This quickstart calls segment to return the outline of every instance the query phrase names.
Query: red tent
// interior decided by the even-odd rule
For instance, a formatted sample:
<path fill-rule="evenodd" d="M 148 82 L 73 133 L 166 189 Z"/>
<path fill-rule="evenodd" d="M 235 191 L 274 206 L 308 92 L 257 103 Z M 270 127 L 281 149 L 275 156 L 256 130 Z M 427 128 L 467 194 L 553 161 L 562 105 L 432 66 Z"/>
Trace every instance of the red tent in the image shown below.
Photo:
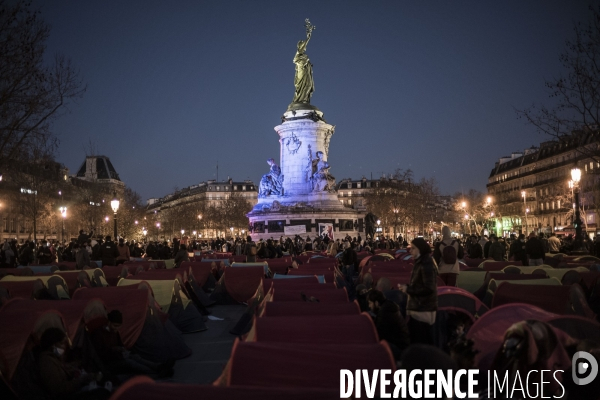
<path fill-rule="evenodd" d="M 294 276 L 296 275 L 305 276 L 309 275 L 324 276 L 325 282 L 329 283 L 334 282 L 334 271 L 329 270 L 325 269 L 313 268 L 306 268 L 305 266 L 301 266 L 301 267 L 297 269 L 293 269 L 289 270 L 288 275 Z"/>
<path fill-rule="evenodd" d="M 532 305 L 520 303 L 508 304 L 492 309 L 476 321 L 467 333 L 467 338 L 474 340 L 474 348 L 480 352 L 476 355 L 475 364 L 482 368 L 487 368 L 491 363 L 493 358 L 501 345 L 503 341 L 505 331 L 514 323 L 529 319 L 535 319 L 544 322 L 556 317 L 557 315 Z"/>
<path fill-rule="evenodd" d="M 282 301 L 304 301 L 301 294 L 305 294 L 306 298 L 314 297 L 320 302 L 325 302 L 329 303 L 334 302 L 348 303 L 348 296 L 345 288 L 337 289 L 323 288 L 323 289 L 316 287 L 299 288 L 295 289 L 290 288 L 282 289 L 273 288 L 273 301 L 277 302 Z"/>
<path fill-rule="evenodd" d="M 547 321 L 552 326 L 561 330 L 570 336 L 579 340 L 588 339 L 600 343 L 600 324 L 598 321 L 583 317 L 574 315 L 563 315 L 551 319 Z"/>
<path fill-rule="evenodd" d="M 147 290 L 128 290 L 126 285 L 125 287 L 83 288 L 77 290 L 73 296 L 73 300 L 90 300 L 96 298 L 101 299 L 109 312 L 117 308 L 123 315 L 123 324 L 119 330 L 124 346 L 129 348 L 134 345 L 142 331 L 146 317 L 146 313 L 149 305 L 149 296 Z"/>
<path fill-rule="evenodd" d="M 247 302 L 254 295 L 264 276 L 264 269 L 261 265 L 256 267 L 234 268 L 226 268 L 214 291 L 211 295 L 211 299 L 223 302 L 223 296 L 229 296 L 235 301 L 240 303 Z"/>
<path fill-rule="evenodd" d="M 327 303 L 305 302 L 267 302 L 265 305 L 265 309 L 263 317 L 282 317 L 305 316 L 334 315 L 356 315 L 360 314 L 360 307 L 356 301 L 349 303 Z"/>
<path fill-rule="evenodd" d="M 583 291 L 580 286 L 576 284 L 568 286 L 538 285 L 531 285 L 513 284 L 509 282 L 502 282 L 495 291 L 492 303 L 492 308 L 511 303 L 524 303 L 536 306 L 553 313 L 561 315 L 579 315 L 595 319 L 595 315 L 588 305 Z"/>
<path fill-rule="evenodd" d="M 271 387 L 322 388 L 339 389 L 340 369 L 347 369 L 351 370 L 362 369 L 368 370 L 371 376 L 373 369 L 386 369 L 395 370 L 395 364 L 391 351 L 385 341 L 375 344 L 366 344 L 349 346 L 345 344 L 323 344 L 242 342 L 238 340 L 234 344 L 228 369 L 224 371 L 224 377 L 227 385 L 241 385 Z M 334 398 L 339 398 L 339 393 Z"/>
<path fill-rule="evenodd" d="M 103 266 L 102 269 L 108 284 L 111 286 L 116 286 L 121 278 L 126 278 L 130 274 L 129 269 L 125 266 Z"/>
<path fill-rule="evenodd" d="M 326 288 L 329 289 L 336 289 L 336 286 L 332 283 L 328 283 L 322 284 L 318 282 L 317 278 L 313 276 L 313 277 L 302 278 L 286 279 L 267 279 L 263 280 L 263 287 L 266 294 L 271 288 L 275 288 L 284 290 L 297 289 L 312 288 L 316 288 L 317 290 Z"/>
<path fill-rule="evenodd" d="M 0 281 L 0 286 L 8 290 L 11 298 L 17 298 L 32 299 L 35 280 L 30 281 Z M 43 282 L 40 280 L 38 280 L 40 285 L 43 286 Z"/>
<path fill-rule="evenodd" d="M 16 305 L 21 302 L 31 302 L 20 299 L 12 299 L 0 309 L 0 326 L 2 326 L 2 333 L 0 336 L 0 358 L 3 362 L 0 365 L 2 375 L 9 381 L 11 380 L 30 336 L 34 332 L 36 325 L 45 319 L 50 319 L 54 321 L 53 327 L 59 325 L 64 326 L 63 317 L 57 310 L 44 310 L 34 309 L 30 311 L 24 311 L 21 307 Z M 42 331 L 37 333 L 41 335 Z"/>
<path fill-rule="evenodd" d="M 289 317 L 283 316 L 276 318 L 256 318 L 254 322 L 253 337 L 254 341 L 272 343 L 279 342 L 283 343 L 342 344 L 350 345 L 371 343 L 375 344 L 379 342 L 378 334 L 371 317 L 365 313 L 357 315 L 351 315 L 293 316 Z"/>
<path fill-rule="evenodd" d="M 237 400 L 241 399 L 248 400 L 331 400 L 339 397 L 339 388 L 329 389 L 265 387 L 231 386 L 227 387 L 208 385 L 198 385 L 163 383 L 158 383 L 145 376 L 139 376 L 129 380 L 124 384 L 112 395 L 111 400 L 160 400 L 168 398 L 174 398 L 180 400 L 196 400 L 200 398 L 204 400 Z"/>
<path fill-rule="evenodd" d="M 437 288 L 438 296 L 438 310 L 455 311 L 460 311 L 470 316 L 473 321 L 480 317 L 488 311 L 488 309 L 479 299 L 469 292 L 463 289 L 457 287 L 443 286 Z"/>
<path fill-rule="evenodd" d="M 500 271 L 506 267 L 509 266 L 522 266 L 522 262 L 520 261 L 487 261 L 482 265 L 482 269 L 486 271 Z"/>

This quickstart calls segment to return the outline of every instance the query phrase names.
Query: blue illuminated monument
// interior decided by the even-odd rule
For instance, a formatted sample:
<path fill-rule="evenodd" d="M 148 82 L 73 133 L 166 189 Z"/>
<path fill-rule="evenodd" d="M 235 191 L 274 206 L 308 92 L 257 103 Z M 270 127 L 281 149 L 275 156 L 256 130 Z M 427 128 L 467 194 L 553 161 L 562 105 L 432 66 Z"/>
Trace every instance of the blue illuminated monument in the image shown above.
<path fill-rule="evenodd" d="M 331 175 L 328 160 L 330 142 L 336 128 L 326 122 L 322 111 L 309 103 L 314 89 L 312 66 L 306 54 L 306 48 L 315 27 L 306 19 L 307 39 L 299 41 L 294 61 L 296 67 L 294 99 L 282 117 L 282 123 L 274 128 L 279 136 L 280 150 L 279 166 L 273 158 L 266 160 L 271 169 L 261 179 L 259 185 L 258 202 L 251 212 L 247 214 L 249 221 L 249 230 L 254 240 L 299 234 L 304 237 L 309 236 L 314 237 L 319 234 L 319 227 L 325 224 L 333 227 L 334 236 L 357 236 L 362 229 L 362 215 L 355 210 L 342 205 L 337 196 L 335 178 Z"/>

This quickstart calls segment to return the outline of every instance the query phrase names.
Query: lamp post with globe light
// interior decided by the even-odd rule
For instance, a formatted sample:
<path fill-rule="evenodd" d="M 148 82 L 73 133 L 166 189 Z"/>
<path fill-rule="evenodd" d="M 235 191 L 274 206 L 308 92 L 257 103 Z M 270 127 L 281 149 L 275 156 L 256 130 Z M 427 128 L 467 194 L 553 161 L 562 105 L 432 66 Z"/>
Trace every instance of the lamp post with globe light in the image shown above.
<path fill-rule="evenodd" d="M 111 207 L 114 213 L 113 217 L 114 225 L 114 239 L 116 242 L 117 238 L 117 213 L 119 208 L 120 202 L 116 196 L 116 192 L 114 192 L 113 197 L 111 201 Z"/>
<path fill-rule="evenodd" d="M 67 214 L 67 207 L 65 206 L 59 208 L 62 218 L 62 229 L 61 238 L 63 245 L 65 241 L 64 238 L 64 224 Z"/>
<path fill-rule="evenodd" d="M 580 209 L 580 203 L 579 184 L 581 180 L 581 170 L 576 167 L 571 170 L 571 176 L 573 184 L 574 194 L 575 199 L 574 200 L 575 207 L 574 209 L 575 217 L 573 223 L 575 230 L 575 240 L 573 246 L 573 253 L 578 254 L 587 254 L 587 252 L 583 245 L 582 223 Z"/>

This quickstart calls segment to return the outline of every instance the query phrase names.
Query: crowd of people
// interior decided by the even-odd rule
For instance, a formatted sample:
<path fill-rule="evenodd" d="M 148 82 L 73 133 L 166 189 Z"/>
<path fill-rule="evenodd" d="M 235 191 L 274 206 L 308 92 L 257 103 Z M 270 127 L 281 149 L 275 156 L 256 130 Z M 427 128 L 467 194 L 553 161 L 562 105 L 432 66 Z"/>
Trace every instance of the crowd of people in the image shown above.
<path fill-rule="evenodd" d="M 3 244 L 0 262 L 3 267 L 47 264 L 64 261 L 76 262 L 78 269 L 90 266 L 96 261 L 101 261 L 103 265 L 117 265 L 132 258 L 173 259 L 176 268 L 183 261 L 189 260 L 189 252 L 200 251 L 228 252 L 240 256 L 246 256 L 246 262 L 303 254 L 313 252 L 336 257 L 351 301 L 356 299 L 361 309 L 371 315 L 380 338 L 387 341 L 396 360 L 400 361 L 406 349 L 415 344 L 436 346 L 445 352 L 461 368 L 474 368 L 475 353 L 472 342 L 465 337 L 471 322 L 459 315 L 450 316 L 444 325 L 444 333 L 436 323 L 438 308 L 438 283 L 440 278 L 447 286 L 455 286 L 460 272 L 460 262 L 463 258 L 518 261 L 525 266 L 543 265 L 548 254 L 571 251 L 575 245 L 573 236 L 559 238 L 553 233 L 548 235 L 535 233 L 512 235 L 507 238 L 490 235 L 472 235 L 461 238 L 452 237 L 449 227 L 443 227 L 441 236 L 429 241 L 419 236 L 409 243 L 402 237 L 346 237 L 334 240 L 326 236 L 313 238 L 300 236 L 273 238 L 254 242 L 250 236 L 243 238 L 218 238 L 210 240 L 174 239 L 168 242 L 153 242 L 143 243 L 121 239 L 116 242 L 109 236 L 100 239 L 81 231 L 77 239 L 63 245 L 43 240 L 37 248 L 33 242 L 26 242 L 20 245 L 8 241 Z M 36 353 L 43 384 L 52 390 L 55 397 L 66 398 L 85 389 L 85 395 L 91 398 L 103 398 L 110 390 L 102 384 L 116 380 L 99 374 L 80 373 L 67 363 L 70 356 L 65 334 L 59 329 L 48 329 L 42 336 Z M 173 363 L 157 364 L 130 353 L 123 348 L 117 329 L 123 318 L 119 311 L 113 312 L 86 325 L 91 342 L 110 376 L 141 373 L 161 377 L 173 375 Z M 358 252 L 370 252 L 374 254 L 376 249 L 401 250 L 412 256 L 413 264 L 409 282 L 393 288 L 389 279 L 381 276 L 375 283 L 369 272 L 360 270 Z M 583 246 L 590 254 L 600 256 L 600 236 L 595 241 L 583 240 Z M 298 264 L 294 261 L 289 268 L 297 268 Z"/>

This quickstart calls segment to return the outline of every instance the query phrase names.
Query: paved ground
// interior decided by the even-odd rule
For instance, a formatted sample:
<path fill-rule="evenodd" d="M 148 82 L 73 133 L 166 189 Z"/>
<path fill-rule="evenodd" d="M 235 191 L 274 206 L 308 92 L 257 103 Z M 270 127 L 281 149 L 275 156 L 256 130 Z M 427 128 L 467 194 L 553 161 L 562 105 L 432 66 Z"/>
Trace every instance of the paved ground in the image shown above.
<path fill-rule="evenodd" d="M 207 320 L 206 324 L 209 329 L 203 332 L 184 335 L 185 342 L 192 349 L 193 353 L 190 357 L 176 362 L 174 376 L 166 381 L 179 383 L 208 384 L 212 383 L 221 373 L 230 356 L 232 346 L 236 337 L 229 333 L 245 310 L 247 306 L 237 305 L 229 305 L 227 306 L 216 306 L 209 309 L 213 317 L 224 318 L 220 321 Z"/>

